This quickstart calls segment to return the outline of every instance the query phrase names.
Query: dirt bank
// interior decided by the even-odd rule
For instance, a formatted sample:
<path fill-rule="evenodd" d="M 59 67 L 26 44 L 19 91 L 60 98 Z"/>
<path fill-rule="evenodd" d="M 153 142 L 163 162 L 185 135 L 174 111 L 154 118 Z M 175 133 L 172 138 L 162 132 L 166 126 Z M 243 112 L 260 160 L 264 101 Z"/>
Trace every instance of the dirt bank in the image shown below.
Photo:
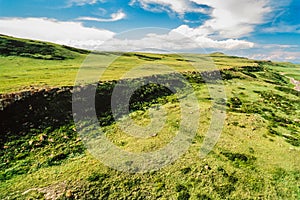
<path fill-rule="evenodd" d="M 294 89 L 298 91 L 300 91 L 300 81 L 295 80 L 294 78 L 290 78 L 291 83 L 296 86 L 295 87 Z"/>

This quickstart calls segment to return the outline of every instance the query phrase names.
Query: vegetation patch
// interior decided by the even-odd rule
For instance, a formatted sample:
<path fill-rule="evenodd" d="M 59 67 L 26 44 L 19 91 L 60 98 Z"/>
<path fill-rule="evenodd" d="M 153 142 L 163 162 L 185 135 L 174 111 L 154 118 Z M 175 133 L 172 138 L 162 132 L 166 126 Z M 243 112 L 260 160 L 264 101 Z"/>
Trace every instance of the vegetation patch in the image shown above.
<path fill-rule="evenodd" d="M 233 162 L 234 166 L 239 167 L 247 166 L 251 166 L 253 165 L 255 160 L 256 160 L 256 157 L 240 153 L 223 152 L 220 153 L 223 155 L 229 160 Z M 230 177 L 232 178 L 234 177 Z M 231 179 L 233 180 L 235 179 Z"/>
<path fill-rule="evenodd" d="M 71 59 L 77 56 L 76 52 L 77 53 L 84 54 L 88 53 L 88 51 L 76 49 L 71 47 L 55 45 L 50 43 L 33 41 L 18 39 L 11 37 L 0 35 L 0 55 L 5 56 L 19 56 L 32 58 L 37 59 L 54 60 L 58 60 Z"/>
<path fill-rule="evenodd" d="M 97 84 L 96 105 L 98 119 L 109 140 L 120 148 L 130 152 L 146 152 L 161 148 L 175 136 L 180 124 L 180 110 L 179 101 L 168 87 L 157 84 L 146 84 L 135 91 L 130 100 L 130 116 L 140 125 L 146 125 L 150 120 L 148 108 L 157 108 L 159 104 L 167 110 L 168 115 L 165 128 L 148 139 L 133 138 L 120 131 L 112 116 L 110 99 L 113 89 L 117 83 L 114 79 L 127 70 L 132 69 L 133 65 L 152 62 L 171 65 L 182 74 L 193 88 L 200 104 L 201 115 L 199 129 L 188 151 L 173 163 L 157 171 L 140 174 L 131 174 L 117 171 L 109 168 L 93 157 L 85 148 L 72 120 L 71 96 L 74 88 L 69 86 L 74 83 L 72 78 L 79 66 L 73 63 L 82 61 L 86 52 L 63 46 L 53 46 L 54 52 L 50 49 L 52 44 L 25 40 L 18 42 L 7 42 L 15 39 L 2 36 L 9 45 L 16 45 L 15 52 L 11 51 L 14 56 L 2 54 L 0 79 L 3 83 L 1 91 L 0 128 L 1 132 L 0 159 L 0 199 L 7 199 L 62 199 L 250 199 L 299 199 L 299 138 L 299 95 L 292 88 L 287 78 L 282 75 L 280 70 L 291 71 L 297 76 L 296 66 L 285 63 L 278 64 L 271 62 L 257 61 L 216 53 L 210 55 L 220 70 L 195 72 L 187 65 L 198 60 L 198 55 L 187 55 L 185 59 L 169 54 L 126 53 L 116 52 L 98 52 L 102 56 L 120 56 L 112 68 L 113 73 L 107 73 L 107 81 L 102 81 Z M 218 107 L 213 107 L 213 102 L 228 106 L 227 115 L 222 134 L 214 149 L 203 159 L 199 159 L 199 151 L 210 125 L 211 111 Z M 140 76 L 118 82 L 123 88 L 136 86 L 139 82 L 146 83 L 147 78 L 164 81 L 165 85 L 172 85 L 176 88 L 185 88 L 184 84 L 177 84 L 175 74 L 159 74 L 145 75 L 146 68 Z M 208 83 L 212 89 L 218 82 L 215 78 L 223 77 L 227 99 L 212 99 L 207 88 Z M 53 87 L 36 88 L 31 86 L 30 79 L 48 84 L 53 82 Z M 62 60 L 48 60 L 31 58 L 36 52 L 27 49 L 39 48 L 43 44 L 49 51 L 42 48 L 37 57 Z M 20 89 L 16 85 L 29 87 L 26 91 L 13 93 L 6 92 Z M 65 50 L 69 54 L 64 58 L 54 57 Z M 79 89 L 88 91 L 88 86 Z M 22 56 L 20 52 L 32 54 Z"/>

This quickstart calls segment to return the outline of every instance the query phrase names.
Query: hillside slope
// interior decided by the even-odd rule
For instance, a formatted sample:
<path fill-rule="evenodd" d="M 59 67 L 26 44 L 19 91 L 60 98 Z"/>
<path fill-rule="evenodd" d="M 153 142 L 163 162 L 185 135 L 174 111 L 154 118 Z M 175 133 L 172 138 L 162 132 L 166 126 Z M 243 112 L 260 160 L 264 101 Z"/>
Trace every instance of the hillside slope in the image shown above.
<path fill-rule="evenodd" d="M 202 73 L 192 71 L 189 64 L 196 61 L 199 55 L 193 54 L 183 58 L 173 55 L 138 53 L 121 54 L 104 75 L 105 79 L 97 86 L 96 101 L 97 117 L 109 141 L 122 150 L 137 153 L 152 152 L 164 147 L 176 136 L 181 118 L 181 111 L 179 101 L 175 95 L 165 88 L 155 84 L 149 84 L 135 92 L 130 102 L 130 116 L 138 125 L 146 126 L 151 122 L 149 108 L 158 108 L 163 107 L 166 111 L 166 124 L 158 133 L 147 139 L 133 137 L 123 132 L 112 117 L 110 101 L 114 86 L 121 75 L 136 65 L 151 64 L 167 64 L 175 68 L 187 79 L 194 90 L 200 106 L 199 128 L 188 151 L 177 160 L 157 171 L 136 174 L 117 171 L 104 165 L 103 161 L 97 160 L 85 146 L 82 135 L 78 134 L 72 115 L 72 89 L 77 71 L 85 56 L 76 59 L 60 61 L 54 60 L 43 60 L 16 56 L 0 57 L 0 69 L 7 75 L 0 77 L 0 83 L 11 90 L 2 89 L 1 99 L 5 104 L 0 111 L 1 144 L 0 155 L 0 199 L 181 199 L 300 199 L 300 92 L 294 89 L 294 85 L 290 83 L 290 77 L 296 78 L 300 75 L 299 66 L 288 63 L 278 63 L 252 60 L 216 53 L 210 56 L 220 70 L 227 98 L 213 100 L 207 87 L 218 87 L 216 82 L 205 83 Z M 199 151 L 209 127 L 212 116 L 211 110 L 226 103 L 226 118 L 221 136 L 213 150 L 204 159 L 199 157 Z M 21 86 L 31 86 L 25 75 L 29 76 L 36 81 L 47 83 L 45 88 L 37 88 L 20 92 Z M 149 74 L 146 67 L 137 75 L 142 76 L 121 82 L 128 87 L 139 81 L 145 81 L 145 74 Z M 164 74 L 160 77 L 172 83 L 172 76 Z M 90 66 L 91 73 L 97 73 L 97 67 Z M 113 56 L 115 53 L 106 53 L 105 56 Z M 41 70 L 48 75 L 41 76 Z M 27 69 L 20 73 L 22 66 Z M 208 69 L 202 68 L 205 74 Z"/>
<path fill-rule="evenodd" d="M 0 56 L 18 56 L 34 58 L 38 59 L 55 60 L 59 60 L 70 59 L 74 58 L 80 54 L 86 54 L 90 51 L 78 49 L 66 46 L 63 46 L 47 42 L 44 42 L 24 39 L 16 38 L 0 34 Z"/>
<path fill-rule="evenodd" d="M 14 38 L 6 36 L 0 36 L 0 94 L 14 92 L 25 91 L 33 88 L 37 89 L 39 88 L 73 86 L 79 69 L 82 65 L 86 65 L 85 60 L 89 54 L 86 51 L 69 47 L 43 42 Z M 192 54 L 185 55 L 167 54 L 130 53 L 113 52 L 106 52 L 98 56 L 104 56 L 98 62 L 90 63 L 88 69 L 91 74 L 95 74 L 99 73 L 99 69 L 103 68 L 101 60 L 102 59 L 115 59 L 113 63 L 109 66 L 109 70 L 104 73 L 101 78 L 102 81 L 108 80 L 109 81 L 121 78 L 118 76 L 125 73 L 132 68 L 146 64 L 157 64 L 169 66 L 180 72 L 192 70 L 191 65 L 200 59 L 198 55 Z M 254 61 L 246 58 L 231 57 L 219 53 L 211 54 L 209 59 L 213 60 L 217 68 L 222 69 L 228 69 L 236 67 L 249 66 L 255 66 L 258 64 Z M 147 70 L 145 68 L 136 73 L 141 76 L 155 72 L 159 74 L 160 70 Z M 205 66 L 200 71 L 208 70 Z"/>

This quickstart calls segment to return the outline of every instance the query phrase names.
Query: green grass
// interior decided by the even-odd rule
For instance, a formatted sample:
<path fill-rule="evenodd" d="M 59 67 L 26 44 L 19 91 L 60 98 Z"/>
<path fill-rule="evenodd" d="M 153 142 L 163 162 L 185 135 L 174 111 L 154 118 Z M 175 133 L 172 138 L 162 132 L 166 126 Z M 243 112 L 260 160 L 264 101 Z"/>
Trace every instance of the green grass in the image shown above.
<path fill-rule="evenodd" d="M 79 69 L 82 65 L 86 71 L 87 75 L 92 74 L 99 74 L 101 70 L 106 70 L 101 79 L 102 81 L 107 80 L 116 80 L 122 77 L 123 74 L 138 66 L 144 66 L 136 71 L 134 77 L 147 76 L 157 73 L 163 73 L 165 70 L 163 66 L 166 65 L 177 72 L 190 71 L 195 70 L 191 63 L 184 61 L 179 61 L 176 59 L 183 59 L 178 55 L 154 55 L 157 57 L 161 58 L 161 60 L 152 61 L 144 60 L 135 55 L 135 53 L 125 54 L 120 57 L 112 53 L 105 56 L 113 58 L 118 58 L 109 66 L 102 66 L 100 61 L 103 59 L 103 55 L 95 55 L 86 61 L 86 55 L 78 55 L 75 59 L 59 60 L 50 60 L 36 59 L 14 56 L 4 56 L 0 57 L 0 93 L 17 92 L 15 91 L 27 90 L 33 87 L 39 88 L 44 87 L 73 86 Z M 226 69 L 243 66 L 256 66 L 257 64 L 253 61 L 245 59 L 239 59 L 236 61 L 232 58 L 224 56 L 216 58 L 212 55 L 211 59 L 216 59 L 215 64 L 215 69 Z M 202 58 L 202 55 L 185 55 L 189 59 L 196 62 Z M 208 62 L 203 62 L 203 64 L 199 67 L 200 71 L 204 71 L 213 69 L 204 65 Z M 148 55 L 145 53 L 140 53 L 137 55 Z M 93 59 L 95 59 L 96 63 L 92 63 Z M 229 63 L 227 65 L 223 63 Z"/>
<path fill-rule="evenodd" d="M 191 81 L 200 105 L 200 126 L 189 150 L 172 164 L 154 172 L 132 174 L 121 172 L 111 169 L 95 158 L 85 148 L 71 120 L 59 128 L 34 129 L 22 136 L 11 138 L 1 148 L 1 166 L 0 199 L 42 199 L 50 195 L 64 199 L 71 195 L 73 199 L 300 199 L 300 149 L 299 92 L 295 91 L 286 76 L 299 77 L 299 66 L 287 63 L 277 63 L 254 61 L 243 58 L 229 57 L 223 54 L 217 53 L 211 55 L 218 68 L 227 69 L 224 81 L 227 99 L 227 115 L 221 137 L 212 152 L 202 160 L 199 155 L 199 151 L 210 124 L 212 104 L 206 84 L 193 82 L 197 75 L 187 74 Z M 36 59 L 12 56 L 0 58 L 1 93 L 16 91 L 31 85 L 39 87 L 48 86 L 54 87 L 74 84 L 76 73 L 85 56 L 80 54 L 77 58 L 60 61 Z M 160 104 L 167 112 L 166 124 L 158 134 L 147 139 L 137 139 L 121 131 L 117 123 L 109 123 L 103 128 L 108 139 L 121 149 L 133 152 L 149 152 L 165 146 L 175 136 L 180 119 L 180 107 L 174 95 L 161 97 L 133 111 L 129 116 L 139 125 L 145 126 L 150 123 L 149 106 Z M 189 62 L 180 60 L 177 55 L 161 55 L 141 53 L 129 53 L 118 58 L 104 75 L 105 80 L 117 79 L 124 72 L 139 64 L 167 64 L 179 71 L 190 71 Z M 154 71 L 144 68 L 134 75 L 145 76 L 150 74 Z M 188 54 L 185 58 L 196 61 L 201 56 Z M 88 73 L 93 73 L 98 70 L 96 64 L 90 67 Z M 7 76 L 16 76 L 11 80 Z M 110 52 L 108 56 L 116 56 Z M 213 82 L 210 87 L 216 87 Z M 7 77 L 3 76 L 2 71 Z"/>
<path fill-rule="evenodd" d="M 228 98 L 237 97 L 243 104 L 232 108 L 229 104 L 226 122 L 222 135 L 215 149 L 203 161 L 199 156 L 199 151 L 205 132 L 208 128 L 210 115 L 208 111 L 211 107 L 211 102 L 206 99 L 209 95 L 205 85 L 194 84 L 201 106 L 201 126 L 191 147 L 187 153 L 174 163 L 158 171 L 144 174 L 131 174 L 123 173 L 110 169 L 94 158 L 87 152 L 82 150 L 83 146 L 76 136 L 73 125 L 69 125 L 53 131 L 42 130 L 36 130 L 32 137 L 27 138 L 22 142 L 13 141 L 20 150 L 7 149 L 8 152 L 18 152 L 11 157 L 19 160 L 12 160 L 13 164 L 8 170 L 29 170 L 19 175 L 15 174 L 1 184 L 0 193 L 5 197 L 17 198 L 21 199 L 51 193 L 51 188 L 63 185 L 64 191 L 71 190 L 74 197 L 87 198 L 103 198 L 107 197 L 111 199 L 122 198 L 185 198 L 189 196 L 193 199 L 208 197 L 212 199 L 236 198 L 295 199 L 299 198 L 299 148 L 287 142 L 285 137 L 270 134 L 269 127 L 276 123 L 276 118 L 266 118 L 263 111 L 261 114 L 243 110 L 245 105 L 257 105 L 257 109 L 269 108 L 277 115 L 286 116 L 290 121 L 298 117 L 300 113 L 290 113 L 288 109 L 280 110 L 275 108 L 279 101 L 285 103 L 287 97 L 291 103 L 286 105 L 291 109 L 297 109 L 298 104 L 294 101 L 299 97 L 276 90 L 274 85 L 261 80 L 248 77 L 239 72 L 235 72 L 240 78 L 225 81 Z M 178 118 L 178 105 L 174 103 L 168 103 L 164 105 L 170 114 L 166 127 L 154 138 L 137 140 L 119 130 L 116 123 L 105 127 L 107 136 L 111 141 L 121 148 L 134 152 L 145 152 L 152 151 L 163 146 L 170 141 L 173 132 L 176 128 L 174 124 Z M 147 110 L 132 112 L 132 116 L 139 124 L 146 125 L 149 121 Z M 258 91 L 264 94 L 274 93 L 285 96 L 274 101 L 270 98 L 264 99 Z M 291 130 L 299 132 L 299 124 L 293 123 L 281 129 L 287 132 Z M 42 146 L 35 147 L 35 143 L 40 143 L 40 137 L 44 134 L 48 136 Z M 32 152 L 31 148 L 36 150 L 24 157 L 22 151 Z M 36 189 L 23 195 L 21 194 L 30 189 Z M 25 144 L 25 150 L 19 144 Z M 55 142 L 48 142 L 52 137 Z M 27 142 L 33 141 L 30 147 Z M 170 96 L 168 101 L 176 97 Z M 258 105 L 261 100 L 264 105 Z M 7 146 L 14 146 L 8 142 Z M 22 163 L 26 163 L 25 167 Z"/>
<path fill-rule="evenodd" d="M 88 56 L 88 52 L 54 44 L 48 43 L 14 38 L 0 35 L 0 61 L 0 94 L 20 91 L 32 88 L 58 87 L 61 86 L 74 86 L 78 70 L 82 67 L 87 79 L 92 75 L 99 74 L 103 69 L 105 72 L 101 77 L 101 81 L 110 80 L 116 80 L 122 77 L 123 74 L 137 67 L 141 67 L 134 74 L 133 78 L 160 73 L 166 73 L 165 65 L 177 72 L 190 71 L 195 70 L 195 66 L 199 71 L 204 71 L 216 69 L 226 69 L 244 66 L 257 66 L 257 62 L 245 58 L 229 57 L 223 54 L 200 55 L 190 54 L 183 54 L 179 55 L 171 54 L 160 54 L 136 53 L 123 53 L 113 52 L 101 53 Z M 25 46 L 28 51 L 33 53 L 40 49 L 34 45 L 42 45 L 47 49 L 52 48 L 63 59 L 44 59 L 40 57 L 27 56 L 20 57 L 21 52 L 26 50 L 12 47 L 17 46 L 13 42 L 25 43 L 21 47 Z M 103 66 L 103 61 L 108 60 L 114 61 L 108 66 Z M 45 55 L 50 52 L 45 51 Z"/>
<path fill-rule="evenodd" d="M 300 80 L 300 65 L 296 65 L 289 63 L 277 63 L 273 65 L 272 64 L 272 69 L 273 69 L 277 71 L 279 71 L 285 75 L 289 77 L 294 78 L 298 80 Z"/>
<path fill-rule="evenodd" d="M 71 47 L 58 45 L 51 43 L 39 41 L 29 40 L 11 37 L 0 34 L 0 49 L 1 55 L 10 56 L 17 56 L 28 57 L 36 59 L 55 60 L 62 60 L 75 58 L 79 54 L 85 54 L 89 53 L 89 51 L 73 48 Z"/>
<path fill-rule="evenodd" d="M 84 56 L 75 59 L 60 61 L 54 61 L 42 60 L 26 58 L 22 58 L 13 56 L 8 57 L 0 57 L 0 83 L 1 81 L 0 89 L 0 93 L 4 93 L 13 92 L 24 90 L 30 90 L 31 87 L 41 88 L 42 87 L 49 87 L 66 86 L 74 84 L 77 71 L 79 67 L 78 63 L 83 62 Z"/>

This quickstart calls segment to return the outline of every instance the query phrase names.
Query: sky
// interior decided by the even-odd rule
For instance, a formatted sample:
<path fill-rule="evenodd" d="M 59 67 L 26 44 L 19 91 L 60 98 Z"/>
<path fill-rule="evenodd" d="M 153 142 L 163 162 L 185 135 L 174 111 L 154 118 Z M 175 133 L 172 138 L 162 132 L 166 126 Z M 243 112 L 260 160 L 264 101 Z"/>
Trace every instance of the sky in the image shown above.
<path fill-rule="evenodd" d="M 213 52 L 222 52 L 227 54 L 247 57 L 257 59 L 300 63 L 300 0 L 295 0 L 0 0 L 0 34 L 52 42 L 92 50 L 119 51 L 190 52 L 194 53 Z"/>

